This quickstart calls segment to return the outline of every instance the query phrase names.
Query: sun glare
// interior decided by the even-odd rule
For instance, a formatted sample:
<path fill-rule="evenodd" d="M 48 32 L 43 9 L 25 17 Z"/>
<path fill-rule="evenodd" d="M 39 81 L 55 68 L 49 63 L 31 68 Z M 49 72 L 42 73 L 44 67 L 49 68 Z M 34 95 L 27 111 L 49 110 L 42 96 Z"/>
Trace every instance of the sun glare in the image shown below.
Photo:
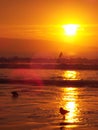
<path fill-rule="evenodd" d="M 62 100 L 62 104 L 64 105 L 62 105 L 64 109 L 69 110 L 69 112 L 70 113 L 66 114 L 66 117 L 64 121 L 66 123 L 67 122 L 70 124 L 65 126 L 67 128 L 77 127 L 78 125 L 79 124 L 74 124 L 76 121 L 78 123 L 79 122 L 78 115 L 80 114 L 78 110 L 79 104 L 78 103 L 78 99 L 77 101 L 78 97 L 78 89 L 73 87 L 67 87 L 69 88 L 65 87 L 67 88 L 63 88 Z"/>
<path fill-rule="evenodd" d="M 75 24 L 65 24 L 67 25 L 63 25 L 64 33 L 68 36 L 72 36 L 76 35 L 79 25 Z"/>

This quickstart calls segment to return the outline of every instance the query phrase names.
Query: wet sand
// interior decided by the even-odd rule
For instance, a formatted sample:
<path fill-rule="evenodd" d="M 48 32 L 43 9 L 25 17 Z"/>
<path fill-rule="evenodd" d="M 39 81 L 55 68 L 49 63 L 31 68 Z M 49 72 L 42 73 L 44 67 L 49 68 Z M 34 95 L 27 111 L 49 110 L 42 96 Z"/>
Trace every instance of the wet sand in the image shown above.
<path fill-rule="evenodd" d="M 98 114 L 98 110 L 97 112 L 98 104 L 98 100 L 97 96 L 98 88 L 87 88 L 89 87 L 81 88 L 62 87 L 50 86 L 40 86 L 24 85 L 20 85 L 2 84 L 0 87 L 0 130 L 98 130 L 98 118 L 97 120 Z M 66 109 L 69 109 L 70 111 L 69 115 L 67 115 L 65 120 L 62 120 L 62 116 L 59 112 L 59 110 L 60 106 L 67 107 Z M 19 94 L 19 96 L 14 98 L 11 94 L 12 91 L 17 91 Z"/>

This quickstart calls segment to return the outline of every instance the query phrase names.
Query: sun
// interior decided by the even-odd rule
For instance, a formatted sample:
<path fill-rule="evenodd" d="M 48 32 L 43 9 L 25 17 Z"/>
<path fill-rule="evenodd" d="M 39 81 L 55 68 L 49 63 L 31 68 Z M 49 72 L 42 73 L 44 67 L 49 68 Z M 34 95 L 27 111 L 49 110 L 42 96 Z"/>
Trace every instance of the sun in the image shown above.
<path fill-rule="evenodd" d="M 79 25 L 75 24 L 65 24 L 67 25 L 63 25 L 63 27 L 65 35 L 69 36 L 73 36 L 76 35 Z"/>

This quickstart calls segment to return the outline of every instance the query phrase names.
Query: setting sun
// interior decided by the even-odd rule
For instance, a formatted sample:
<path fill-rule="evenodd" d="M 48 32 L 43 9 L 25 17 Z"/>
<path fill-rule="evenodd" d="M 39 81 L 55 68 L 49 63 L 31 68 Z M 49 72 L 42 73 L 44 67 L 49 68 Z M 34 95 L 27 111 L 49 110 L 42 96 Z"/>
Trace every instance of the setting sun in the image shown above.
<path fill-rule="evenodd" d="M 79 25 L 75 24 L 66 24 L 68 25 L 63 25 L 63 27 L 64 31 L 67 36 L 72 36 L 76 35 Z"/>

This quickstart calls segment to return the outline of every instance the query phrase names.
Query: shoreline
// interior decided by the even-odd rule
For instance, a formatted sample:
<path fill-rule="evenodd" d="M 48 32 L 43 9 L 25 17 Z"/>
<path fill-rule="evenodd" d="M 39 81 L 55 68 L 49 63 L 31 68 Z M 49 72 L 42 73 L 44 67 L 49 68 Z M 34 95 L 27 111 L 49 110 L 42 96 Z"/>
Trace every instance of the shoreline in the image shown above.
<path fill-rule="evenodd" d="M 67 70 L 98 70 L 98 65 L 97 64 L 95 65 L 90 65 L 76 64 L 71 64 L 73 65 L 69 64 L 53 64 L 55 63 L 51 64 L 47 63 L 48 64 L 44 63 L 46 64 L 42 63 L 43 64 L 39 63 L 24 63 L 26 64 L 22 63 L 16 63 L 18 64 L 14 63 L 0 63 L 0 68 L 3 69 L 52 69 Z"/>

